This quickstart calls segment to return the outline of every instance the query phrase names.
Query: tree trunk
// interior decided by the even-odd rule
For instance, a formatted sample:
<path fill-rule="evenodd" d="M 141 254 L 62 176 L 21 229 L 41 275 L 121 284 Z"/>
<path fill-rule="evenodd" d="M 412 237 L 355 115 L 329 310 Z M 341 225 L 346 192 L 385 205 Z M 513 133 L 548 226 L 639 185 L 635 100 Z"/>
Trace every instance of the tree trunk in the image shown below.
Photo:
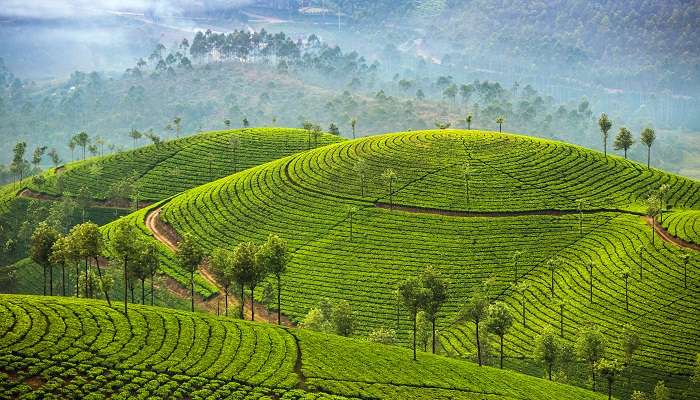
<path fill-rule="evenodd" d="M 503 369 L 503 335 L 501 335 L 500 338 L 500 369 Z"/>
<path fill-rule="evenodd" d="M 417 360 L 416 355 L 416 339 L 417 319 L 417 310 L 414 310 L 413 315 L 413 360 L 415 361 Z"/>
<path fill-rule="evenodd" d="M 627 150 L 625 147 L 624 152 L 624 157 L 626 161 L 627 158 Z"/>
<path fill-rule="evenodd" d="M 626 311 L 629 311 L 628 291 L 628 280 L 629 279 L 625 278 L 625 291 L 626 307 Z"/>
<path fill-rule="evenodd" d="M 551 382 L 552 379 L 552 363 L 549 363 L 548 366 L 548 377 Z"/>
<path fill-rule="evenodd" d="M 194 276 L 194 272 L 192 269 L 191 274 L 191 280 L 190 278 L 191 284 L 191 311 L 194 312 L 194 279 L 193 274 Z"/>
<path fill-rule="evenodd" d="M 477 351 L 478 361 L 478 366 L 482 366 L 481 348 L 480 344 L 479 327 L 479 323 L 478 320 L 475 324 L 476 330 L 475 328 L 476 336 Z"/>
<path fill-rule="evenodd" d="M 647 166 L 649 170 L 650 167 L 650 146 L 648 146 L 648 157 Z"/>
<path fill-rule="evenodd" d="M 228 316 L 228 286 L 227 284 L 224 288 L 225 298 L 225 316 Z"/>
<path fill-rule="evenodd" d="M 46 294 L 47 278 L 47 268 L 45 264 L 43 266 L 43 284 L 42 293 L 45 297 Z"/>
<path fill-rule="evenodd" d="M 609 379 L 608 381 L 608 399 L 611 400 L 612 398 L 612 383 Z"/>
<path fill-rule="evenodd" d="M 124 307 L 125 315 L 129 314 L 128 313 L 128 275 L 127 266 L 128 264 L 127 259 L 125 256 L 124 265 Z"/>
<path fill-rule="evenodd" d="M 62 277 L 61 281 L 62 289 L 62 296 L 66 296 L 65 277 L 65 263 L 62 263 Z"/>
<path fill-rule="evenodd" d="M 141 278 L 141 304 L 144 305 L 145 305 L 145 277 Z"/>
<path fill-rule="evenodd" d="M 79 298 L 79 265 L 77 262 L 75 266 L 76 268 L 76 290 L 75 294 L 76 298 Z"/>
<path fill-rule="evenodd" d="M 103 288 L 103 292 L 108 303 L 108 306 L 111 307 L 111 301 L 108 293 L 104 284 L 104 281 L 102 276 L 101 269 L 99 265 L 99 261 L 97 257 L 94 258 L 94 259 L 96 263 L 96 267 L 98 272 L 99 278 L 101 282 Z"/>
<path fill-rule="evenodd" d="M 277 321 L 278 325 L 281 325 L 281 276 L 277 274 L 277 292 L 278 290 L 277 297 L 277 306 L 278 304 L 277 311 Z"/>
<path fill-rule="evenodd" d="M 652 216 L 651 218 L 651 228 L 652 234 L 651 232 L 652 240 L 652 245 L 654 245 L 655 237 L 655 223 L 656 223 L 654 218 Z"/>
<path fill-rule="evenodd" d="M 86 257 L 85 262 L 85 291 L 86 291 L 85 295 L 86 299 L 91 297 L 91 292 L 89 289 L 91 285 L 91 283 L 89 279 L 88 278 L 88 260 Z"/>
<path fill-rule="evenodd" d="M 151 306 L 155 305 L 154 304 L 154 274 L 151 274 L 151 278 L 150 282 L 151 286 Z"/>
<path fill-rule="evenodd" d="M 436 329 L 436 317 L 434 317 L 432 321 L 432 354 L 435 354 L 436 352 L 436 335 L 435 337 Z"/>
<path fill-rule="evenodd" d="M 595 393 L 596 388 L 595 371 L 595 367 L 594 363 L 591 363 L 592 377 L 592 389 Z"/>
<path fill-rule="evenodd" d="M 254 305 L 254 292 L 255 286 L 253 285 L 251 285 L 251 300 L 250 298 L 251 304 L 251 321 L 254 321 L 255 314 Z"/>
<path fill-rule="evenodd" d="M 53 296 L 53 268 L 50 264 L 48 267 L 49 281 L 49 295 L 52 296 Z"/>
<path fill-rule="evenodd" d="M 245 305 L 244 298 L 244 289 L 243 285 L 241 285 L 240 300 L 240 309 L 241 319 L 245 320 L 244 309 L 244 303 Z"/>

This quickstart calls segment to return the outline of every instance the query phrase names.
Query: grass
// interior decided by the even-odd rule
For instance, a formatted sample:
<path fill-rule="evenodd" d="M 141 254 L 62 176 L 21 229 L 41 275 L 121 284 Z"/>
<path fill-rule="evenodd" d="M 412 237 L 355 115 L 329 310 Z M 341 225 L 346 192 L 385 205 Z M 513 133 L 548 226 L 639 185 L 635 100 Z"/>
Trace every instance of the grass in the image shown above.
<path fill-rule="evenodd" d="M 664 182 L 672 186 L 667 199 L 674 209 L 700 209 L 700 185 L 697 181 L 658 171 L 630 161 L 561 143 L 508 134 L 474 131 L 427 131 L 382 135 L 340 143 L 282 158 L 185 192 L 164 205 L 161 216 L 180 233 L 192 233 L 208 251 L 250 240 L 261 242 L 271 231 L 287 239 L 294 253 L 289 270 L 283 278 L 282 312 L 299 319 L 322 298 L 350 301 L 358 319 L 360 336 L 379 326 L 397 327 L 401 341 L 406 344 L 410 330 L 407 312 L 397 308 L 393 292 L 398 282 L 432 264 L 451 281 L 450 297 L 439 320 L 440 338 L 446 353 L 466 357 L 473 351 L 469 328 L 454 321 L 460 306 L 491 277 L 491 296 L 505 301 L 519 311 L 521 298 L 510 289 L 515 279 L 511 259 L 513 251 L 524 251 L 518 278 L 527 281 L 527 324 L 517 323 L 506 339 L 506 355 L 512 359 L 531 359 L 533 338 L 547 325 L 560 329 L 557 301 L 566 300 L 564 341 L 574 341 L 577 329 L 588 320 L 600 326 L 610 341 L 609 356 L 622 358 L 616 335 L 627 322 L 639 329 L 643 345 L 635 361 L 644 373 L 639 380 L 648 385 L 670 374 L 679 375 L 677 391 L 685 390 L 690 369 L 700 348 L 698 269 L 689 269 L 688 283 L 685 287 L 679 249 L 658 239 L 651 246 L 648 228 L 637 213 L 643 212 L 643 199 Z M 391 196 L 397 205 L 445 210 L 503 213 L 497 216 L 469 218 L 389 210 L 375 205 L 390 202 Z M 550 291 L 550 273 L 543 264 L 554 255 L 561 258 L 554 295 Z M 584 265 L 591 259 L 596 263 L 594 303 L 588 301 L 588 275 Z M 624 283 L 619 274 L 625 266 L 634 271 L 629 287 L 629 312 L 625 303 Z M 360 177 L 353 170 L 359 159 L 366 159 L 368 172 L 363 196 Z M 393 197 L 381 175 L 387 167 L 396 170 Z M 348 206 L 358 207 L 353 223 L 354 239 L 349 241 Z M 583 215 L 581 235 L 577 210 L 577 200 L 585 200 L 582 207 L 595 213 Z M 507 213 L 545 210 L 555 215 L 511 215 Z M 643 248 L 642 277 L 638 277 L 639 250 Z M 468 166 L 469 197 L 463 166 Z M 693 254 L 690 265 L 696 265 L 698 256 Z"/>
<path fill-rule="evenodd" d="M 142 397 L 256 399 L 397 399 L 401 398 L 424 399 L 603 399 L 600 394 L 507 371 L 503 371 L 443 357 L 421 354 L 417 362 L 411 361 L 411 352 L 407 349 L 368 343 L 364 341 L 219 317 L 148 306 L 132 306 L 126 316 L 119 307 L 109 308 L 103 301 L 52 297 L 0 295 L 0 390 L 5 396 L 23 398 L 49 398 L 82 397 L 94 399 Z"/>

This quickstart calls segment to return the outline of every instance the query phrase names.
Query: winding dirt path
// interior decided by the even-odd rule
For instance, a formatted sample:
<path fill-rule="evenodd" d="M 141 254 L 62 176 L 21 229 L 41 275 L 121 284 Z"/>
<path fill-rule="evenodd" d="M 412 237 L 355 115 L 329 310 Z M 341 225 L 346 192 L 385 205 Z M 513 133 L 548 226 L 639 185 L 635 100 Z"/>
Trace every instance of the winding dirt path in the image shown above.
<path fill-rule="evenodd" d="M 653 218 L 648 216 L 644 216 L 643 218 L 647 224 L 647 225 L 652 226 L 653 224 L 656 234 L 664 240 L 682 248 L 691 249 L 691 250 L 700 251 L 700 245 L 695 244 L 684 240 L 672 235 L 657 221 Z"/>
<path fill-rule="evenodd" d="M 146 215 L 145 222 L 146 227 L 151 231 L 156 239 L 167 246 L 174 253 L 177 249 L 177 245 L 181 239 L 175 230 L 168 224 L 159 218 L 161 207 L 152 210 Z M 254 302 L 255 309 L 256 321 L 262 321 L 270 323 L 277 323 L 277 316 L 276 312 L 270 312 L 262 303 Z M 199 272 L 203 278 L 218 289 L 222 294 L 224 290 L 222 286 L 218 284 L 209 270 L 206 260 L 199 268 Z M 220 295 L 216 295 L 207 300 L 197 299 L 196 303 L 214 313 L 222 300 Z M 173 280 L 168 282 L 168 288 L 178 295 L 188 297 L 190 292 Z M 229 293 L 228 304 L 230 310 L 234 310 L 241 306 L 236 293 Z M 281 319 L 282 325 L 290 327 L 295 326 L 288 317 L 282 314 Z M 250 302 L 246 302 L 245 308 L 246 320 L 251 318 Z M 220 305 L 220 311 L 223 315 L 225 305 Z"/>

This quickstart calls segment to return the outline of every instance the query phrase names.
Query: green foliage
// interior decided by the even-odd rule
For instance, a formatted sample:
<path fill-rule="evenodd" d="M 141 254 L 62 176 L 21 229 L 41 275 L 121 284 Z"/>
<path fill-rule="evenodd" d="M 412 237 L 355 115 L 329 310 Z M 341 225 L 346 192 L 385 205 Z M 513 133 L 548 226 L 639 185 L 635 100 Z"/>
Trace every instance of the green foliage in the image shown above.
<path fill-rule="evenodd" d="M 548 327 L 535 339 L 535 351 L 534 355 L 536 359 L 540 360 L 543 364 L 548 375 L 549 380 L 552 380 L 552 371 L 553 367 L 561 353 L 561 344 L 559 338 L 553 330 Z"/>
<path fill-rule="evenodd" d="M 332 314 L 332 319 L 336 334 L 343 336 L 351 336 L 355 329 L 355 318 L 350 304 L 346 300 L 342 300 L 333 305 Z"/>
<path fill-rule="evenodd" d="M 395 330 L 390 328 L 380 327 L 374 329 L 369 333 L 368 338 L 369 341 L 375 343 L 379 343 L 387 345 L 392 345 L 396 343 L 397 339 Z"/>

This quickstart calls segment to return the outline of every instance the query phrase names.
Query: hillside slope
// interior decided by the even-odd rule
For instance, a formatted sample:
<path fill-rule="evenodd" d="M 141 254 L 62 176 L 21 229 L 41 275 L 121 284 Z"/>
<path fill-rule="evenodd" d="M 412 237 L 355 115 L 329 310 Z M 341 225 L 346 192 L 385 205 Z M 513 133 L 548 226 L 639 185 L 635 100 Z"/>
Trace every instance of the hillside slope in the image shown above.
<path fill-rule="evenodd" d="M 204 248 L 231 247 L 242 241 L 261 241 L 272 231 L 288 240 L 294 254 L 283 284 L 282 310 L 291 317 L 300 318 L 322 298 L 349 300 L 358 318 L 360 335 L 380 326 L 396 327 L 404 341 L 410 332 L 407 312 L 397 309 L 394 292 L 398 282 L 432 264 L 451 282 L 449 299 L 439 320 L 445 352 L 470 357 L 473 346 L 470 338 L 453 330 L 457 311 L 488 278 L 491 296 L 507 302 L 520 311 L 522 297 L 511 289 L 515 279 L 512 258 L 514 251 L 523 251 L 517 279 L 531 285 L 526 294 L 526 323 L 517 322 L 505 342 L 509 359 L 529 359 L 533 353 L 533 338 L 548 325 L 560 330 L 559 300 L 567 303 L 563 324 L 564 340 L 570 342 L 586 321 L 599 325 L 610 340 L 609 355 L 622 358 L 616 335 L 627 322 L 638 330 L 644 344 L 636 359 L 645 369 L 640 378 L 646 385 L 670 373 L 679 375 L 682 386 L 700 348 L 698 269 L 683 269 L 682 250 L 660 239 L 650 244 L 650 230 L 640 215 L 645 197 L 665 182 L 671 186 L 666 200 L 675 210 L 700 208 L 700 183 L 571 145 L 513 135 L 474 131 L 428 131 L 384 135 L 344 142 L 281 159 L 187 191 L 164 205 L 160 216 L 180 233 L 195 234 Z M 550 287 L 550 273 L 544 262 L 556 256 L 559 260 L 554 291 Z M 585 265 L 590 261 L 596 262 L 593 303 L 589 299 L 589 276 Z M 381 174 L 389 167 L 397 174 L 391 193 Z M 633 272 L 629 281 L 629 306 L 626 302 L 625 283 L 619 274 L 627 267 Z M 364 191 L 357 168 L 360 158 L 366 166 Z M 349 206 L 356 207 L 350 240 Z M 584 215 L 579 217 L 577 200 L 583 200 Z M 697 264 L 697 254 L 691 254 L 691 266 Z"/>
<path fill-rule="evenodd" d="M 0 295 L 0 386 L 2 393 L 18 397 L 22 395 L 70 397 L 88 396 L 92 398 L 149 396 L 182 398 L 281 399 L 400 399 L 410 397 L 416 399 L 601 399 L 605 397 L 584 390 L 523 375 L 430 355 L 421 355 L 417 362 L 411 361 L 411 352 L 406 349 L 368 343 L 364 341 L 204 315 L 144 306 L 132 306 L 127 315 L 99 301 L 76 299 Z"/>

